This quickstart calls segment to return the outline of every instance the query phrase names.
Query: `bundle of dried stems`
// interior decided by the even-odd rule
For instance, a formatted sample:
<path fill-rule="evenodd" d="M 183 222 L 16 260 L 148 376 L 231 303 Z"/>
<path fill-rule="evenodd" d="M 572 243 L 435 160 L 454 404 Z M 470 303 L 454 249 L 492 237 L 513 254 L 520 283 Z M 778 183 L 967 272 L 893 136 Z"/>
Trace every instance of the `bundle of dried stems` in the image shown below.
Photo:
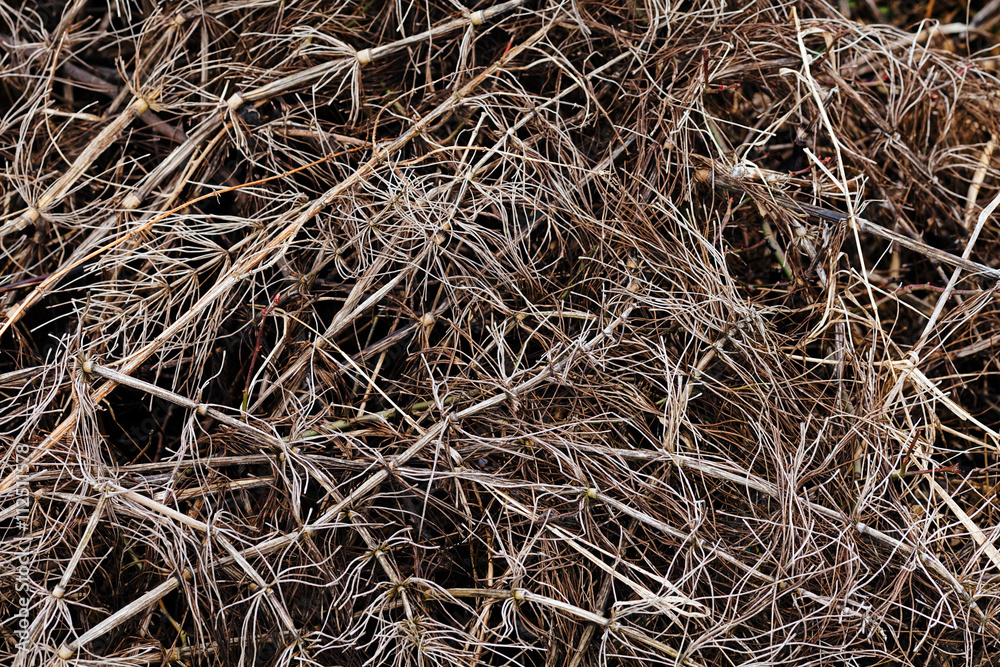
<path fill-rule="evenodd" d="M 0 620 L 2 664 L 629 665 L 987 664 L 1000 649 L 1000 503 L 996 500 L 1000 261 L 997 54 L 1000 2 L 969 13 L 960 2 L 704 1 L 347 2 L 320 0 L 0 0 Z"/>

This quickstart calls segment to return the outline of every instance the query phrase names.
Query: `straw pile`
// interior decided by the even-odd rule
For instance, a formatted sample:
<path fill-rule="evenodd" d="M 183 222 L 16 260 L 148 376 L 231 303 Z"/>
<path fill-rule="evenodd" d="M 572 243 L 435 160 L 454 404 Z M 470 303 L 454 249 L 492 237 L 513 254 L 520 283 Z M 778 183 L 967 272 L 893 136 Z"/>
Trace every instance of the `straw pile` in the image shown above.
<path fill-rule="evenodd" d="M 996 52 L 1000 2 L 969 13 L 961 3 L 779 2 L 420 2 L 46 0 L 0 6 L 0 214 L 0 519 L 3 532 L 0 654 L 24 665 L 626 665 L 987 664 L 1000 648 L 997 460 L 1000 243 Z"/>

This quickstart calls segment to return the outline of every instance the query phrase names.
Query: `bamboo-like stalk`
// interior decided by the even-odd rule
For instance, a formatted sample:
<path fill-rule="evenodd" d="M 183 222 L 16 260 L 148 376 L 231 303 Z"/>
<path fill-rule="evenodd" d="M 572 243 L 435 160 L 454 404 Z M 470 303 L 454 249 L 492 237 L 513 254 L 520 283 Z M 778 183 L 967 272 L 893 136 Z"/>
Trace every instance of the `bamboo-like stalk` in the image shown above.
<path fill-rule="evenodd" d="M 54 656 L 66 662 L 75 656 L 79 649 L 124 623 L 137 614 L 144 612 L 149 606 L 153 605 L 180 586 L 180 581 L 178 577 L 167 579 L 157 587 L 152 589 L 91 628 L 75 640 L 58 648 Z M 55 658 L 48 664 L 56 664 Z"/>
<path fill-rule="evenodd" d="M 69 169 L 58 179 L 48 187 L 42 195 L 16 218 L 0 228 L 0 236 L 12 234 L 38 222 L 46 211 L 60 201 L 79 178 L 104 151 L 113 144 L 121 133 L 149 108 L 149 101 L 136 97 L 122 113 L 105 127 L 87 146 L 77 157 Z"/>
<path fill-rule="evenodd" d="M 80 561 L 87 546 L 100 520 L 107 502 L 107 495 L 101 494 L 85 530 L 59 582 L 52 590 L 52 597 L 58 599 L 63 597 L 75 570 Z"/>
<path fill-rule="evenodd" d="M 20 231 L 31 225 L 36 224 L 47 210 L 59 203 L 76 182 L 90 167 L 118 138 L 123 131 L 131 125 L 134 120 L 147 114 L 150 109 L 150 100 L 140 96 L 135 96 L 127 107 L 102 130 L 81 152 L 67 171 L 46 189 L 42 195 L 16 218 L 0 227 L 0 238 Z M 68 9 L 53 34 L 53 39 L 57 40 L 65 33 L 76 16 L 86 4 L 86 0 L 76 0 Z M 183 22 L 172 21 L 149 54 L 147 60 L 157 57 L 160 50 L 171 37 L 173 33 Z M 123 100 L 130 92 L 128 87 L 123 86 L 111 108 L 115 110 L 120 104 L 119 99 Z"/>

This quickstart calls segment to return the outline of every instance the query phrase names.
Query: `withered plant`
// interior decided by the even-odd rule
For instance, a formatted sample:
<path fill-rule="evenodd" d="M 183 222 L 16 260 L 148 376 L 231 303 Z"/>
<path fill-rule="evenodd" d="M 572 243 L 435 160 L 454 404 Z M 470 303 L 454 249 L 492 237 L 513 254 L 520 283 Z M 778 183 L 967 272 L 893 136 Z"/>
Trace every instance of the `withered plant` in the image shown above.
<path fill-rule="evenodd" d="M 995 494 L 1000 427 L 1000 258 L 997 57 L 1000 3 L 801 0 L 415 2 L 287 0 L 0 0 L 0 637 L 1 663 L 24 665 L 987 665 L 1000 653 L 1000 507 Z"/>

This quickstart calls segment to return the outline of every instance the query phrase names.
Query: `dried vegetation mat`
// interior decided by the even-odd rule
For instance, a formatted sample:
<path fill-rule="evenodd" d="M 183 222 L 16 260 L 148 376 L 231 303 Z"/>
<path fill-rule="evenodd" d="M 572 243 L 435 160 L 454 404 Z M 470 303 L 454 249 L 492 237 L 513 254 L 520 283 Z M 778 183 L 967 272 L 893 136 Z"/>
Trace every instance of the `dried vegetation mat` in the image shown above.
<path fill-rule="evenodd" d="M 590 2 L 425 2 L 8 0 L 0 3 L 0 655 L 23 665 L 990 665 L 1000 649 L 1000 506 L 996 497 L 1000 402 L 998 83 L 994 70 L 1000 2 L 969 12 L 959 2 Z"/>

